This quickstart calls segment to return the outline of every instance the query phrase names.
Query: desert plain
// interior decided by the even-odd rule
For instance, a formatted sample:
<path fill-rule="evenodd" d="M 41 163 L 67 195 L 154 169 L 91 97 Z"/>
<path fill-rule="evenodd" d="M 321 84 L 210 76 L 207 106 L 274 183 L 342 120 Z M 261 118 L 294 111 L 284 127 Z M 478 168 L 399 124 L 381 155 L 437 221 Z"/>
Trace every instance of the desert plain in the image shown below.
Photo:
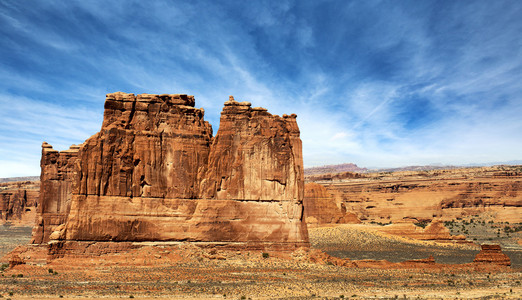
<path fill-rule="evenodd" d="M 128 298 L 145 299 L 195 298 L 210 299 L 391 299 L 395 298 L 422 299 L 519 299 L 522 295 L 522 260 L 520 223 L 495 218 L 499 213 L 505 215 L 506 207 L 499 200 L 498 205 L 464 207 L 457 217 L 453 208 L 435 210 L 453 216 L 439 221 L 448 231 L 433 238 L 418 221 L 387 220 L 388 216 L 380 212 L 374 215 L 364 211 L 357 216 L 364 220 L 348 223 L 308 224 L 310 248 L 287 252 L 256 250 L 243 251 L 228 250 L 223 247 L 200 247 L 188 242 L 145 244 L 122 253 L 110 253 L 88 258 L 77 257 L 48 260 L 45 247 L 28 244 L 31 238 L 31 222 L 17 223 L 13 220 L 1 227 L 1 248 L 4 266 L 0 280 L 2 296 L 13 299 L 58 298 L 72 299 L 91 298 L 118 299 Z M 427 174 L 452 174 L 432 176 L 432 181 L 440 185 L 455 186 L 456 181 L 476 184 L 493 181 L 503 188 L 520 182 L 519 176 L 499 177 L 499 173 L 516 171 L 520 167 L 498 167 L 422 172 L 397 172 L 389 174 L 370 173 L 365 180 L 357 179 L 322 180 L 318 183 L 330 190 L 335 186 L 394 186 L 400 182 L 411 182 L 413 176 L 421 176 L 425 187 Z M 473 260 L 480 250 L 479 244 L 499 244 L 510 259 L 511 266 L 503 266 L 492 263 L 473 264 Z M 38 182 L 31 181 L 20 184 L 9 183 L 2 192 L 26 189 L 34 194 Z M 16 248 L 27 263 L 8 268 L 10 252 Z M 412 189 L 403 189 L 392 195 L 397 199 L 412 196 Z M 382 198 L 387 188 L 374 189 L 373 199 Z M 432 255 L 435 262 L 403 263 L 408 261 L 425 259 Z M 467 199 L 480 196 L 480 192 L 464 193 Z M 426 199 L 441 197 L 421 190 Z M 417 211 L 419 219 L 431 212 Z M 440 240 L 449 233 L 453 240 Z M 509 197 L 519 199 L 519 191 Z M 507 195 L 506 191 L 497 191 L 497 195 Z M 26 214 L 34 214 L 34 209 L 27 209 Z M 367 197 L 355 192 L 352 196 Z M 390 176 L 396 177 L 393 182 L 389 182 Z"/>

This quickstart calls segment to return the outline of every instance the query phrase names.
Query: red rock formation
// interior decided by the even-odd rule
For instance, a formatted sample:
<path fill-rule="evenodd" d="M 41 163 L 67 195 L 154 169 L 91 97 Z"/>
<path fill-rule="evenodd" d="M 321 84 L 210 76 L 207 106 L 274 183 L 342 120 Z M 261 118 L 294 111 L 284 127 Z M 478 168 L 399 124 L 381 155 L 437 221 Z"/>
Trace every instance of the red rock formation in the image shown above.
<path fill-rule="evenodd" d="M 67 150 L 59 152 L 55 150 L 45 141 L 42 145 L 41 173 L 40 182 L 40 197 L 37 212 L 38 217 L 34 228 L 31 243 L 38 244 L 48 242 L 50 233 L 58 226 L 64 223 L 67 217 L 70 207 L 72 175 L 74 171 L 74 166 L 78 152 L 79 146 L 73 145 Z"/>
<path fill-rule="evenodd" d="M 26 264 L 25 263 L 25 262 L 19 255 L 13 254 L 15 255 L 12 255 L 9 261 L 9 268 L 12 268 L 18 265 Z"/>
<path fill-rule="evenodd" d="M 185 95 L 154 95 L 144 94 L 136 96 L 119 92 L 107 95 L 105 106 L 104 119 L 101 131 L 86 141 L 79 155 L 79 170 L 75 194 L 87 196 L 109 196 L 163 198 L 198 198 L 198 175 L 207 162 L 212 129 L 209 123 L 203 120 L 204 110 L 194 108 L 194 97 Z"/>
<path fill-rule="evenodd" d="M 263 108 L 251 108 L 249 102 L 236 102 L 232 97 L 225 104 L 221 117 L 219 130 L 212 144 L 208 170 L 203 185 L 203 198 L 234 199 L 265 201 L 301 201 L 303 197 L 304 180 L 302 160 L 302 147 L 295 115 L 281 117 L 272 115 Z"/>
<path fill-rule="evenodd" d="M 305 195 L 303 203 L 307 225 L 344 223 L 360 223 L 360 221 L 355 214 L 346 211 L 344 203 L 338 203 L 332 201 L 332 197 L 324 186 L 316 183 L 307 183 L 305 186 Z"/>
<path fill-rule="evenodd" d="M 65 226 L 57 227 L 51 238 L 66 241 L 187 241 L 248 244 L 258 248 L 267 245 L 283 248 L 291 248 L 308 245 L 307 229 L 302 221 L 303 169 L 300 138 L 295 116 L 273 116 L 261 108 L 251 108 L 247 102 L 238 103 L 231 98 L 225 105 L 218 134 L 213 139 L 211 125 L 203 120 L 204 110 L 194 108 L 194 97 L 185 95 L 159 95 L 114 93 L 107 95 L 102 130 L 90 138 L 81 146 L 75 164 L 75 175 L 72 186 L 72 199 Z M 75 248 L 60 242 L 62 248 Z M 42 164 L 43 173 L 47 166 Z"/>
<path fill-rule="evenodd" d="M 36 207 L 39 194 L 37 183 L 30 181 L 23 182 L 13 182 L 0 184 L 0 224 L 5 223 L 9 223 L 17 225 L 34 225 L 34 219 L 36 215 Z"/>
<path fill-rule="evenodd" d="M 490 245 L 484 244 L 486 245 L 481 245 L 481 250 L 476 256 L 473 262 L 476 263 L 490 263 L 498 265 L 506 266 L 510 266 L 511 264 L 510 258 L 502 252 L 500 245 Z"/>

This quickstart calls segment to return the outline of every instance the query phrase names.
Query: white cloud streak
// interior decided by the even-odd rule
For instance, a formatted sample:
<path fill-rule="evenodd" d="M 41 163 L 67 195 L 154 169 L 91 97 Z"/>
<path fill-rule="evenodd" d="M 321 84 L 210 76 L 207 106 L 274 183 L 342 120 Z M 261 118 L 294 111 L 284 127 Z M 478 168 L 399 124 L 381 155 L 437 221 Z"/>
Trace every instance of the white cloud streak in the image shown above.
<path fill-rule="evenodd" d="M 187 93 L 196 95 L 197 106 L 205 108 L 207 118 L 217 132 L 220 110 L 230 94 L 276 114 L 297 113 L 303 141 L 306 166 L 351 162 L 364 166 L 393 166 L 436 163 L 453 164 L 521 159 L 522 125 L 519 117 L 522 113 L 522 46 L 517 38 L 522 29 L 522 22 L 518 20 L 522 5 L 507 2 L 494 5 L 487 1 L 479 1 L 468 7 L 459 3 L 446 4 L 441 8 L 438 3 L 428 1 L 414 5 L 387 2 L 343 3 L 334 9 L 323 3 L 294 1 L 263 2 L 229 6 L 223 3 L 159 2 L 52 1 L 47 4 L 23 10 L 14 2 L 0 5 L 0 21 L 7 25 L 9 37 L 0 42 L 6 51 L 0 59 L 0 155 L 0 177 L 28 175 L 19 172 L 37 170 L 41 142 L 45 140 L 63 150 L 73 143 L 80 143 L 100 128 L 104 93 L 119 91 L 139 93 Z M 63 12 L 46 20 L 38 18 L 40 8 L 48 14 Z"/>

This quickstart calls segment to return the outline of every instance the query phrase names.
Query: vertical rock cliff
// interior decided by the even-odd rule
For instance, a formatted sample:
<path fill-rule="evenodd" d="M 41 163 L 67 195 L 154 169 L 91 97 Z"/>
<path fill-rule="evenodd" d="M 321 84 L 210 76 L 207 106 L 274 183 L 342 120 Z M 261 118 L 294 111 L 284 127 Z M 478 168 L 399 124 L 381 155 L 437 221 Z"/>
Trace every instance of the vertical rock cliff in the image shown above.
<path fill-rule="evenodd" d="M 236 102 L 232 96 L 225 104 L 221 116 L 219 130 L 211 145 L 207 171 L 201 183 L 203 199 L 212 199 L 212 206 L 222 206 L 213 222 L 221 224 L 213 234 L 224 240 L 244 242 L 260 241 L 278 243 L 292 243 L 308 241 L 307 230 L 303 220 L 302 203 L 304 195 L 304 179 L 302 147 L 295 115 L 281 117 L 270 114 L 266 109 L 258 107 L 252 108 L 250 102 Z"/>
<path fill-rule="evenodd" d="M 262 108 L 251 108 L 249 103 L 230 100 L 225 103 L 218 134 L 213 138 L 211 125 L 203 119 L 205 110 L 194 108 L 194 97 L 185 95 L 133 95 L 119 92 L 107 95 L 102 129 L 81 146 L 74 161 L 74 175 L 69 190 L 54 190 L 47 188 L 49 195 L 53 193 L 55 201 L 63 202 L 63 191 L 71 198 L 70 205 L 52 210 L 57 213 L 68 212 L 65 218 L 46 216 L 43 210 L 33 241 L 38 244 L 47 241 L 53 229 L 52 238 L 67 241 L 189 241 L 211 243 L 237 243 L 257 246 L 272 245 L 283 249 L 308 245 L 307 231 L 302 218 L 302 206 L 304 183 L 301 143 L 295 115 L 281 117 L 272 115 Z M 45 147 L 42 156 L 42 190 L 49 184 L 48 174 L 53 174 L 53 164 Z M 53 226 L 59 221 L 64 225 L 59 227 Z"/>
<path fill-rule="evenodd" d="M 49 241 L 49 235 L 54 231 L 56 227 L 66 222 L 69 211 L 72 192 L 71 188 L 73 179 L 74 167 L 80 146 L 72 145 L 70 149 L 60 152 L 55 150 L 46 141 L 42 145 L 41 171 L 40 182 L 40 192 L 39 205 L 37 209 L 37 217 L 32 236 L 32 243 L 44 243 Z"/>

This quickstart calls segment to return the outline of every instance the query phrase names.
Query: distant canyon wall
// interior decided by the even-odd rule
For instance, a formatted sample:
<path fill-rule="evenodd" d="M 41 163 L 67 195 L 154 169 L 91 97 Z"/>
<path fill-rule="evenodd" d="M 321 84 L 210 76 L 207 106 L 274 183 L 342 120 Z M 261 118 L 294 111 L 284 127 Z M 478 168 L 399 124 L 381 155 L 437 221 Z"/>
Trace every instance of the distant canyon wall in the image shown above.
<path fill-rule="evenodd" d="M 325 206 L 334 204 L 338 208 L 337 213 L 345 211 L 353 214 L 362 221 L 384 223 L 406 221 L 430 221 L 434 219 L 443 221 L 475 215 L 483 215 L 488 218 L 498 221 L 515 223 L 522 222 L 522 166 L 500 166 L 491 167 L 445 170 L 363 174 L 364 178 L 356 178 L 337 180 L 320 180 L 306 184 L 306 190 L 318 190 L 317 185 L 321 185 L 324 189 L 319 197 L 317 193 L 306 193 L 305 198 L 305 204 L 312 201 L 321 203 Z M 322 214 L 324 210 L 313 209 L 307 212 L 305 205 L 305 214 L 314 216 Z M 325 178 L 317 176 L 311 179 Z"/>
<path fill-rule="evenodd" d="M 10 182 L 0 183 L 0 224 L 7 224 L 25 226 L 32 226 L 34 223 L 39 195 L 39 182 L 29 181 L 22 181 L 20 182 Z"/>

